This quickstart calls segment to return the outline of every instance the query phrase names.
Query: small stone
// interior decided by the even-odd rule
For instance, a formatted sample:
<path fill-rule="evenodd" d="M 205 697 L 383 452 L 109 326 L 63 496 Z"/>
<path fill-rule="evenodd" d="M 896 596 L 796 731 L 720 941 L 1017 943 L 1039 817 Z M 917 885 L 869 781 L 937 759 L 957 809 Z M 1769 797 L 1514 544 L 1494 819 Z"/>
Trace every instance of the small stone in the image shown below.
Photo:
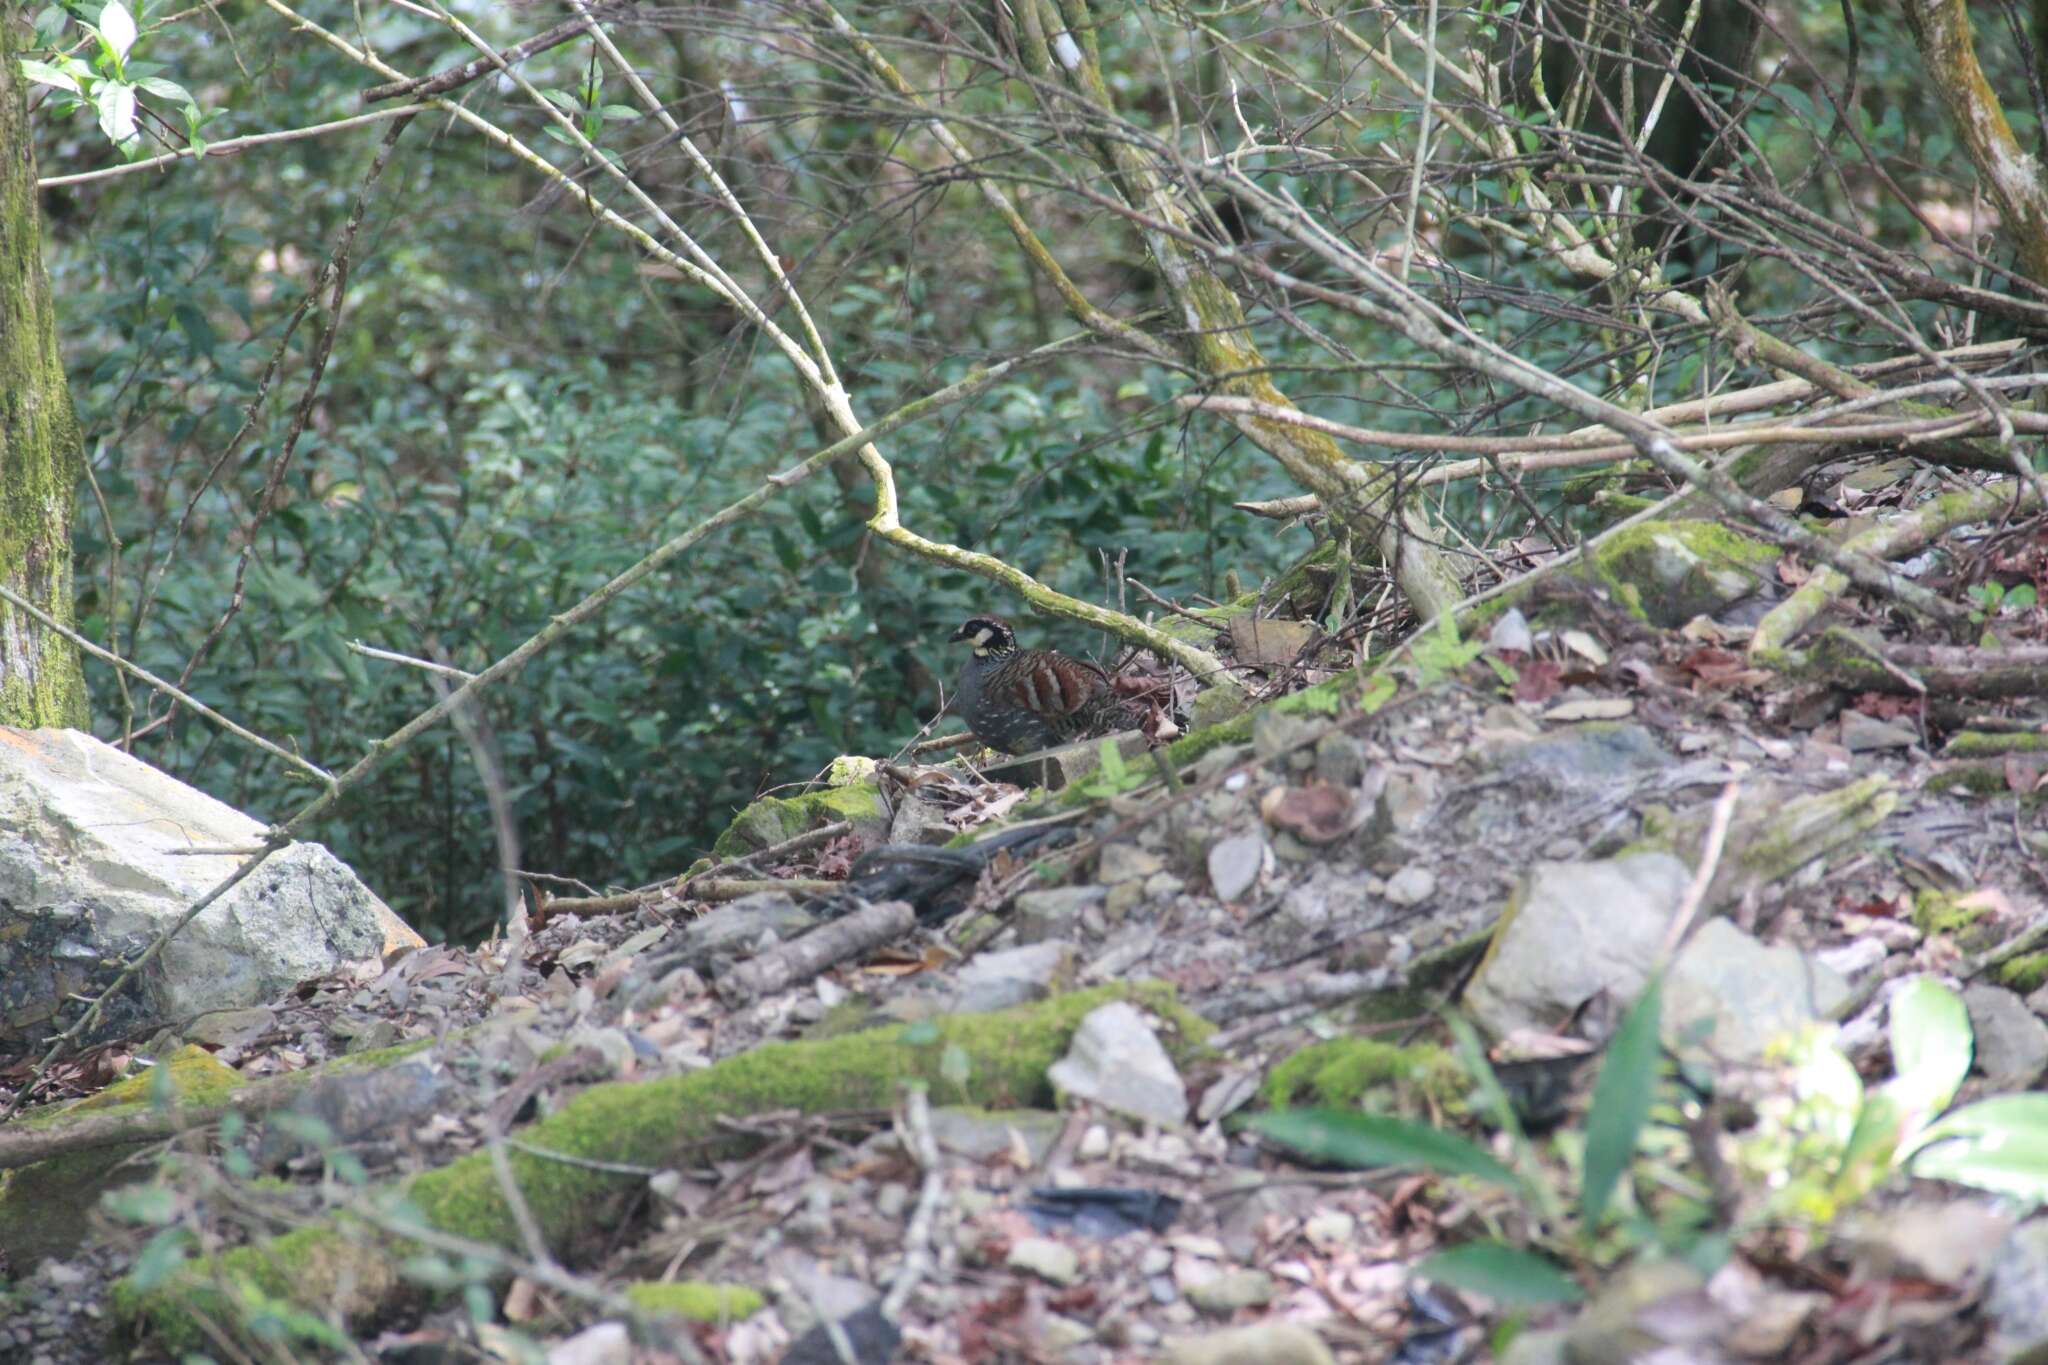
<path fill-rule="evenodd" d="M 1974 983 L 1963 992 L 1975 1038 L 1975 1066 L 1999 1089 L 2028 1090 L 2048 1067 L 2048 1027 L 2015 992 L 1998 987 Z"/>
<path fill-rule="evenodd" d="M 1167 1342 L 1160 1365 L 1334 1365 L 1334 1358 L 1319 1337 L 1307 1327 L 1289 1322 L 1267 1321 L 1195 1338 L 1177 1338 Z"/>
<path fill-rule="evenodd" d="M 1227 1316 L 1242 1308 L 1259 1307 L 1271 1302 L 1276 1292 L 1272 1276 L 1261 1270 L 1250 1268 L 1226 1270 L 1211 1279 L 1186 1286 L 1186 1296 L 1192 1304 L 1203 1311 L 1219 1316 Z"/>
<path fill-rule="evenodd" d="M 1084 885 L 1035 890 L 1022 893 L 1016 897 L 1013 918 L 1019 943 L 1027 944 L 1071 936 L 1075 925 L 1086 909 L 1103 904 L 1108 893 L 1105 887 L 1098 885 Z"/>
<path fill-rule="evenodd" d="M 1369 762 L 1368 749 L 1364 741 L 1348 733 L 1338 732 L 1327 735 L 1315 745 L 1315 775 L 1324 783 L 1343 789 L 1356 788 L 1362 782 Z"/>
<path fill-rule="evenodd" d="M 627 1365 L 634 1354 L 627 1325 L 620 1322 L 602 1322 L 586 1329 L 552 1347 L 547 1354 L 548 1365 Z"/>
<path fill-rule="evenodd" d="M 1105 885 L 1114 886 L 1125 882 L 1140 881 L 1164 870 L 1164 861 L 1159 855 L 1129 843 L 1110 844 L 1101 851 L 1098 867 L 1098 879 Z"/>
<path fill-rule="evenodd" d="M 1052 1284 L 1064 1286 L 1072 1283 L 1078 1278 L 1080 1270 L 1079 1256 L 1073 1249 L 1054 1239 L 1028 1236 L 1013 1243 L 1006 1259 L 1008 1268 L 1029 1272 Z"/>
<path fill-rule="evenodd" d="M 1339 1210 L 1324 1210 L 1310 1217 L 1304 1225 L 1303 1232 L 1310 1244 L 1323 1254 L 1328 1255 L 1350 1246 L 1356 1236 L 1356 1218 Z"/>
<path fill-rule="evenodd" d="M 1845 711 L 1841 718 L 1841 736 L 1843 746 L 1855 753 L 1913 746 L 1919 742 L 1919 736 L 1915 728 L 1896 722 L 1881 720 L 1857 711 Z"/>
<path fill-rule="evenodd" d="M 1039 1319 L 1036 1327 L 1034 1345 L 1052 1358 L 1090 1342 L 1094 1337 L 1094 1330 L 1072 1318 L 1050 1313 Z"/>
<path fill-rule="evenodd" d="M 1110 1136 L 1106 1125 L 1098 1123 L 1089 1125 L 1076 1148 L 1076 1158 L 1085 1161 L 1097 1161 L 1108 1157 L 1110 1150 Z"/>
<path fill-rule="evenodd" d="M 1313 735 L 1327 725 L 1323 718 L 1284 714 L 1267 705 L 1254 712 L 1252 722 L 1252 739 L 1254 752 L 1260 759 L 1270 761 L 1305 745 Z"/>
<path fill-rule="evenodd" d="M 2010 1360 L 2048 1344 L 2048 1218 L 2034 1218 L 2014 1229 L 1992 1259 L 1981 1311 L 1992 1327 L 1995 1359 Z"/>
<path fill-rule="evenodd" d="M 955 1010 L 964 1013 L 981 1013 L 1010 1008 L 1044 998 L 1063 974 L 1071 974 L 1072 952 L 1066 943 L 1045 940 L 1016 948 L 980 954 L 963 966 L 955 981 Z"/>
<path fill-rule="evenodd" d="M 1867 936 L 1815 953 L 1816 959 L 1846 977 L 1854 978 L 1882 963 L 1889 955 L 1890 951 L 1882 941 L 1874 937 Z"/>
<path fill-rule="evenodd" d="M 1173 1260 L 1173 1253 L 1165 1247 L 1153 1246 L 1146 1249 L 1141 1258 L 1139 1265 L 1140 1273 L 1148 1277 L 1167 1273 L 1171 1268 Z"/>
<path fill-rule="evenodd" d="M 1168 901 L 1185 890 L 1186 883 L 1180 878 L 1166 872 L 1159 872 L 1145 879 L 1143 889 L 1148 902 Z"/>
<path fill-rule="evenodd" d="M 888 1182 L 879 1187 L 875 1192 L 873 1201 L 876 1212 L 885 1219 L 895 1219 L 901 1217 L 909 1202 L 909 1189 L 897 1182 Z"/>
<path fill-rule="evenodd" d="M 1144 1015 L 1128 1002 L 1114 1001 L 1089 1012 L 1076 1030 L 1067 1054 L 1049 1069 L 1048 1078 L 1061 1090 L 1140 1120 L 1176 1126 L 1185 1119 L 1188 1104 L 1184 1084 Z"/>
<path fill-rule="evenodd" d="M 1233 902 L 1243 897 L 1256 883 L 1265 863 L 1268 852 L 1264 841 L 1257 833 L 1224 838 L 1211 848 L 1207 861 L 1209 876 L 1214 894 L 1222 901 Z"/>
<path fill-rule="evenodd" d="M 1112 923 L 1120 922 L 1147 899 L 1143 883 L 1136 881 L 1125 881 L 1111 887 L 1104 902 L 1103 909 L 1106 916 Z"/>
<path fill-rule="evenodd" d="M 1410 864 L 1387 880 L 1382 897 L 1396 906 L 1413 907 L 1433 897 L 1436 889 L 1435 876 L 1427 868 Z"/>

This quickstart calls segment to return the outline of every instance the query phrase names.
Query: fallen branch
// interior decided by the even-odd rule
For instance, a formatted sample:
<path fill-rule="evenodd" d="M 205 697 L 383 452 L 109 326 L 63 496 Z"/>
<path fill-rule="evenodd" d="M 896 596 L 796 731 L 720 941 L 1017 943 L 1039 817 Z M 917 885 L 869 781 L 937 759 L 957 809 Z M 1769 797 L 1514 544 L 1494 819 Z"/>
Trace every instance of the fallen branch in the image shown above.
<path fill-rule="evenodd" d="M 1990 519 L 2009 511 L 2024 515 L 2040 506 L 2034 486 L 2017 487 L 2005 482 L 1938 496 L 1912 511 L 1896 516 L 1843 542 L 1845 548 L 1879 559 L 1914 553 L 1957 526 Z M 1760 663 L 1784 648 L 1849 586 L 1846 577 L 1834 568 L 1821 568 L 1759 621 L 1747 652 Z"/>
<path fill-rule="evenodd" d="M 836 964 L 856 958 L 908 933 L 916 926 L 916 915 L 910 903 L 886 900 L 829 922 L 733 967 L 718 978 L 714 986 L 722 1001 L 735 1009 L 763 996 L 812 979 Z"/>

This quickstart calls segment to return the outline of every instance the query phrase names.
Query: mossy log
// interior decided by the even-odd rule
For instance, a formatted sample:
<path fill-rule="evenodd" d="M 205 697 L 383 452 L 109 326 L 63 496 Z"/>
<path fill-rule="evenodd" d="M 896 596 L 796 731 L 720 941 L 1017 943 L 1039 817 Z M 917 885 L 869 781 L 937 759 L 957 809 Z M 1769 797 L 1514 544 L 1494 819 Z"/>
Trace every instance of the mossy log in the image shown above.
<path fill-rule="evenodd" d="M 1154 1009 L 1174 1025 L 1166 1042 L 1185 1057 L 1210 1029 L 1178 1004 L 1170 987 L 1140 982 L 1069 994 L 1030 1007 L 809 1041 L 768 1043 L 699 1071 L 644 1082 L 603 1084 L 584 1091 L 552 1115 L 519 1131 L 520 1148 L 506 1151 L 513 1178 L 544 1241 L 556 1255 L 615 1225 L 620 1209 L 645 1183 L 638 1175 L 581 1163 L 660 1169 L 687 1158 L 742 1152 L 759 1139 L 721 1127 L 721 1120 L 782 1111 L 814 1114 L 891 1106 L 904 1082 L 926 1082 L 950 1102 L 996 1107 L 1052 1103 L 1046 1071 L 1062 1054 L 1084 1015 L 1119 998 Z M 246 1304 L 280 1301 L 331 1314 L 353 1327 L 365 1326 L 403 1303 L 410 1292 L 400 1268 L 419 1249 L 340 1209 L 305 1227 L 209 1258 L 147 1291 L 123 1280 L 111 1298 L 121 1332 L 174 1352 L 206 1348 L 208 1329 L 233 1332 Z M 414 1178 L 402 1193 L 413 1215 L 438 1232 L 523 1254 L 520 1232 L 488 1153 L 480 1151 Z M 964 1083 L 940 1079 L 941 1057 L 957 1046 L 968 1058 Z"/>

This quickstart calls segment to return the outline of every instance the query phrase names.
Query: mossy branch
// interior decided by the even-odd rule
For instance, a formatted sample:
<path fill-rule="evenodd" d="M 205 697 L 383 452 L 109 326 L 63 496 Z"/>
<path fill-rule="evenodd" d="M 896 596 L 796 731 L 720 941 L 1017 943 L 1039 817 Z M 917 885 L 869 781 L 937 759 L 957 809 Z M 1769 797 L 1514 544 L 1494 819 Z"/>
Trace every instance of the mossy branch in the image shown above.
<path fill-rule="evenodd" d="M 595 1085 L 521 1133 L 507 1156 L 520 1194 L 549 1245 L 561 1245 L 606 1223 L 643 1181 L 633 1170 L 668 1167 L 706 1147 L 740 1152 L 759 1140 L 724 1121 L 776 1110 L 814 1114 L 890 1106 L 903 1082 L 927 1082 L 941 1100 L 992 1107 L 1051 1103 L 1047 1074 L 1088 1012 L 1112 1000 L 1128 1000 L 1161 1013 L 1175 1029 L 1166 1044 L 1185 1054 L 1209 1034 L 1209 1026 L 1176 1004 L 1171 987 L 1129 983 L 1074 993 L 1016 1010 L 940 1019 L 930 1041 L 913 1041 L 905 1025 L 816 1041 L 767 1043 L 699 1071 L 652 1080 Z M 341 1212 L 306 1227 L 216 1256 L 159 1288 L 143 1292 L 127 1281 L 115 1288 L 114 1312 L 133 1330 L 173 1350 L 199 1347 L 199 1320 L 234 1321 L 233 1290 L 244 1283 L 308 1308 L 334 1310 L 357 1325 L 388 1309 L 409 1287 L 397 1271 L 405 1248 Z M 477 1152 L 419 1176 L 404 1190 L 409 1203 L 431 1230 L 517 1251 L 522 1237 L 488 1153 Z M 957 1046 L 969 1062 L 964 1082 L 941 1079 L 941 1055 Z"/>

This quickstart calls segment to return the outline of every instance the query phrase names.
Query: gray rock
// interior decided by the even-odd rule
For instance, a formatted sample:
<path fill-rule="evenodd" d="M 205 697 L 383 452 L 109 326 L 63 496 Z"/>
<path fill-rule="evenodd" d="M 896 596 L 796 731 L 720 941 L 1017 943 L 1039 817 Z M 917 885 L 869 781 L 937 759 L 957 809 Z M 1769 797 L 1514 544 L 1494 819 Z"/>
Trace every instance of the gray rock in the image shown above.
<path fill-rule="evenodd" d="M 1005 1262 L 1008 1268 L 1026 1271 L 1050 1283 L 1064 1286 L 1072 1283 L 1079 1277 L 1080 1265 L 1078 1253 L 1063 1243 L 1053 1239 L 1040 1237 L 1019 1238 L 1011 1247 Z"/>
<path fill-rule="evenodd" d="M 1097 877 L 1101 883 L 1112 887 L 1124 882 L 1141 881 L 1164 870 L 1164 861 L 1159 855 L 1129 843 L 1112 843 L 1103 848 L 1099 857 Z"/>
<path fill-rule="evenodd" d="M 1292 1322 L 1267 1321 L 1199 1337 L 1170 1339 L 1160 1358 L 1163 1365 L 1334 1365 L 1334 1356 L 1311 1329 Z"/>
<path fill-rule="evenodd" d="M 1436 880 L 1432 872 L 1418 865 L 1411 865 L 1403 868 L 1387 880 L 1382 897 L 1396 906 L 1412 907 L 1430 899 L 1436 892 Z"/>
<path fill-rule="evenodd" d="M 1853 753 L 1908 747 L 1919 743 L 1919 735 L 1913 727 L 1894 721 L 1881 720 L 1856 711 L 1846 711 L 1841 716 L 1840 727 L 1843 746 Z"/>
<path fill-rule="evenodd" d="M 1325 736 L 1315 744 L 1315 775 L 1326 784 L 1346 789 L 1355 788 L 1361 783 L 1369 764 L 1369 751 L 1364 741 L 1352 734 L 1336 732 Z"/>
<path fill-rule="evenodd" d="M 964 1013 L 980 1013 L 1009 1008 L 1046 997 L 1057 977 L 1071 974 L 1071 949 L 1064 943 L 1048 940 L 1021 947 L 979 954 L 958 971 L 953 984 L 956 1011 Z"/>
<path fill-rule="evenodd" d="M 1019 941 L 1027 944 L 1049 939 L 1070 937 L 1077 933 L 1080 919 L 1089 907 L 1102 905 L 1107 895 L 1107 888 L 1099 884 L 1053 888 L 1023 892 L 1016 898 L 1013 919 Z"/>
<path fill-rule="evenodd" d="M 921 798 L 913 792 L 904 792 L 897 797 L 894 815 L 887 835 L 888 843 L 936 846 L 945 844 L 960 831 L 948 821 L 945 808 Z"/>
<path fill-rule="evenodd" d="M 45 1036 L 74 996 L 99 994 L 120 962 L 139 951 L 246 860 L 240 853 L 187 855 L 192 848 L 248 848 L 263 842 L 265 825 L 82 732 L 0 729 L 0 1039 Z M 106 1014 L 104 1028 L 132 1034 L 217 1009 L 256 1005 L 306 981 L 424 942 L 320 844 L 295 842 L 277 851 L 182 929 Z"/>
<path fill-rule="evenodd" d="M 1773 1040 L 1807 1023 L 1831 1016 L 1849 997 L 1848 983 L 1838 972 L 1787 945 L 1766 947 L 1722 918 L 1701 924 L 1680 952 L 1665 982 L 1663 1036 L 1672 1047 L 1727 1062 L 1758 1061 Z"/>
<path fill-rule="evenodd" d="M 2048 1348 L 2048 1217 L 2035 1217 L 2013 1229 L 1993 1256 L 1981 1310 L 1991 1326 L 1995 1360 L 2011 1360 L 2026 1352 Z"/>
<path fill-rule="evenodd" d="M 1040 1164 L 1064 1129 L 1065 1119 L 1048 1110 L 986 1110 L 970 1108 L 944 1107 L 931 1110 L 933 1137 L 942 1149 L 981 1163 L 1011 1152 L 1020 1141 L 1035 1165 Z"/>
<path fill-rule="evenodd" d="M 1252 722 L 1252 744 L 1255 754 L 1262 760 L 1270 761 L 1305 745 L 1310 737 L 1328 725 L 1327 718 L 1297 714 L 1284 714 L 1267 705 L 1254 712 Z"/>
<path fill-rule="evenodd" d="M 1883 941 L 1873 936 L 1866 936 L 1835 947 L 1821 950 L 1815 954 L 1817 959 L 1846 977 L 1855 977 L 1879 965 L 1889 956 L 1890 950 Z"/>
<path fill-rule="evenodd" d="M 1641 725 L 1621 722 L 1588 722 L 1553 731 L 1523 743 L 1513 743 L 1485 751 L 1493 771 L 1518 783 L 1561 794 L 1600 790 L 1615 782 L 1673 766 L 1676 760 L 1662 748 L 1652 733 Z"/>
<path fill-rule="evenodd" d="M 1986 984 L 1972 984 L 1963 993 L 1975 1039 L 1975 1066 L 1999 1089 L 2030 1089 L 2048 1067 L 2048 1027 L 2015 992 Z"/>
<path fill-rule="evenodd" d="M 1600 862 L 1536 863 L 1517 895 L 1515 906 L 1495 934 L 1495 945 L 1465 996 L 1474 1021 L 1496 1038 L 1523 1028 L 1550 1028 L 1601 990 L 1626 1000 L 1643 986 L 1667 926 L 1691 878 L 1686 865 L 1668 854 L 1650 852 Z"/>
<path fill-rule="evenodd" d="M 1975 1200 L 1920 1198 L 1893 1208 L 1857 1212 L 1838 1229 L 1839 1244 L 1849 1251 L 1862 1277 L 1911 1277 L 1960 1288 L 1973 1286 L 1995 1258 L 2014 1226 L 2014 1219 Z"/>
<path fill-rule="evenodd" d="M 1233 902 L 1241 898 L 1256 884 L 1267 857 L 1266 843 L 1259 834 L 1246 834 L 1223 839 L 1214 845 L 1208 853 L 1207 867 L 1214 894 L 1222 901 Z"/>
<path fill-rule="evenodd" d="M 187 1041 L 209 1045 L 218 1048 L 237 1048 L 245 1046 L 274 1029 L 278 1023 L 278 1014 L 269 1008 L 255 1007 L 246 1009 L 212 1011 L 183 1023 L 178 1030 Z"/>
<path fill-rule="evenodd" d="M 1675 629 L 1699 615 L 1711 615 L 1760 588 L 1759 568 L 1778 559 L 1775 549 L 1738 537 L 1731 541 L 1721 528 L 1700 522 L 1664 522 L 1643 525 L 1629 538 L 1615 543 L 1601 555 L 1601 574 L 1634 588 L 1642 613 L 1655 625 Z M 1740 560 L 1728 553 L 1729 545 L 1740 545 Z"/>
<path fill-rule="evenodd" d="M 552 1346 L 546 1356 L 547 1365 L 628 1365 L 634 1353 L 627 1325 L 623 1322 L 607 1321 L 595 1324 Z"/>
<path fill-rule="evenodd" d="M 1421 829 L 1441 795 L 1441 780 L 1434 771 L 1424 768 L 1398 768 L 1388 771 L 1378 797 L 1374 825 L 1400 835 L 1414 834 Z"/>
<path fill-rule="evenodd" d="M 1273 1277 L 1264 1271 L 1253 1268 L 1240 1268 L 1224 1271 L 1213 1278 L 1186 1286 L 1185 1292 L 1189 1302 L 1203 1311 L 1219 1316 L 1227 1316 L 1242 1308 L 1257 1307 L 1270 1303 L 1277 1293 Z"/>
<path fill-rule="evenodd" d="M 1145 1016 L 1130 1004 L 1117 1000 L 1091 1011 L 1076 1030 L 1067 1054 L 1049 1069 L 1048 1078 L 1062 1091 L 1140 1120 L 1165 1125 L 1179 1125 L 1186 1116 L 1188 1103 L 1184 1084 Z"/>

